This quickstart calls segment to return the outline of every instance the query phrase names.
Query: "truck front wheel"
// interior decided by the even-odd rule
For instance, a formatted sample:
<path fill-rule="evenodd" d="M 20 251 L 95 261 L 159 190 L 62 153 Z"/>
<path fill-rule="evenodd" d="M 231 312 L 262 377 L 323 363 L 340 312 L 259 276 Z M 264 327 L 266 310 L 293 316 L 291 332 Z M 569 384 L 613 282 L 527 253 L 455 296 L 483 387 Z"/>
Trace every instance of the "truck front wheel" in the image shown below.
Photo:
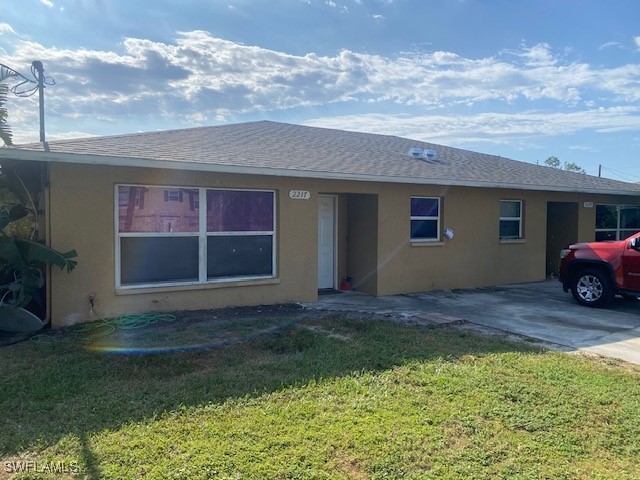
<path fill-rule="evenodd" d="M 571 285 L 572 295 L 577 302 L 582 305 L 592 307 L 601 307 L 606 305 L 613 299 L 615 292 L 608 277 L 603 271 L 596 269 L 584 269 L 577 272 L 574 276 Z"/>

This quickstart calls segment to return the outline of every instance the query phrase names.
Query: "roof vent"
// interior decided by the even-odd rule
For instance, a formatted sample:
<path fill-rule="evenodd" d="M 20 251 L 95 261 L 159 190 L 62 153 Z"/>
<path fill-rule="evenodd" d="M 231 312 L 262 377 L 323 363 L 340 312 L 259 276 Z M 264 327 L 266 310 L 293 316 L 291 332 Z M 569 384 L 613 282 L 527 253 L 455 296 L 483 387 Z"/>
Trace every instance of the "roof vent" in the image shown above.
<path fill-rule="evenodd" d="M 432 162 L 436 160 L 437 152 L 436 150 L 428 149 L 415 148 L 411 148 L 408 153 L 410 155 L 414 158 L 420 159 Z"/>

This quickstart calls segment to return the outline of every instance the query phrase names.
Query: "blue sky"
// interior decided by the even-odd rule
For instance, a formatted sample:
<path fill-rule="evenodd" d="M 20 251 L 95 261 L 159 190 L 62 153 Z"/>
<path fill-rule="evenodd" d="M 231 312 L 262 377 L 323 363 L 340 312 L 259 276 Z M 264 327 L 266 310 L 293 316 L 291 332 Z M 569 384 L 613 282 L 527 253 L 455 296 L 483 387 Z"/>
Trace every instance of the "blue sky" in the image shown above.
<path fill-rule="evenodd" d="M 190 127 L 265 119 L 310 125 L 391 134 L 505 156 L 534 163 L 552 156 L 580 165 L 593 175 L 602 163 L 604 177 L 640 182 L 640 49 L 640 5 L 637 1 L 389 0 L 234 0 L 220 1 L 20 0 L 0 0 L 0 61 L 26 74 L 33 60 L 40 59 L 57 84 L 46 90 L 48 139 Z M 12 98 L 8 102 L 15 143 L 37 140 L 38 123 L 35 99 Z"/>

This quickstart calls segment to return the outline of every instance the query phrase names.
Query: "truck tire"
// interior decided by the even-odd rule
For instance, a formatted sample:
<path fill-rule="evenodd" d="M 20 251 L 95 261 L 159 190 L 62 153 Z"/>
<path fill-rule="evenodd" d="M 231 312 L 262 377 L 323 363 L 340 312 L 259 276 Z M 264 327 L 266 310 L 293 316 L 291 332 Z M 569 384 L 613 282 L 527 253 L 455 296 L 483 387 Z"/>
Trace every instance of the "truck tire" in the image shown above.
<path fill-rule="evenodd" d="M 578 271 L 573 277 L 571 284 L 571 291 L 574 298 L 580 305 L 591 307 L 602 307 L 610 303 L 615 295 L 615 292 L 609 277 L 604 271 L 598 269 L 586 268 Z"/>

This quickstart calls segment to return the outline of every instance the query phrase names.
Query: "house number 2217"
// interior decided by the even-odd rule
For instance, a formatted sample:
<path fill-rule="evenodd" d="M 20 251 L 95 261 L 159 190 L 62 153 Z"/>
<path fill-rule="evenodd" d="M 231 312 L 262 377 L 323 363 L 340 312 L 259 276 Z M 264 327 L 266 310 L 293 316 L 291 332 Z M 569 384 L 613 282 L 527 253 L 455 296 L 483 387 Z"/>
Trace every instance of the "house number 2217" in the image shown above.
<path fill-rule="evenodd" d="M 292 199 L 302 200 L 306 200 L 310 199 L 310 195 L 311 196 L 309 191 L 301 190 L 290 190 L 289 193 L 289 197 Z"/>

